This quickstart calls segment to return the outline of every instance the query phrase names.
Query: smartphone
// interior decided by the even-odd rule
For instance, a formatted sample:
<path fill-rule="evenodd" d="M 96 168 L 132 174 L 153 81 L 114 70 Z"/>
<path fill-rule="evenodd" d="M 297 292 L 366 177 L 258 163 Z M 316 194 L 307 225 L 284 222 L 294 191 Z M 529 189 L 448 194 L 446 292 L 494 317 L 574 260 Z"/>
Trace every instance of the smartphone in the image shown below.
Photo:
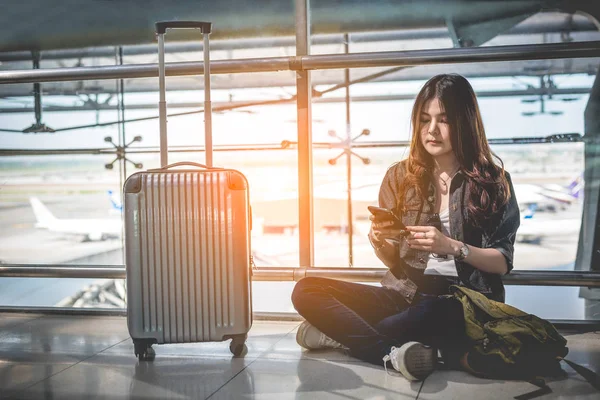
<path fill-rule="evenodd" d="M 397 219 L 397 218 L 393 213 L 392 211 L 386 208 L 379 207 L 373 206 L 368 206 L 368 209 L 371 213 L 372 214 L 379 219 Z"/>
<path fill-rule="evenodd" d="M 377 220 L 382 221 L 386 221 L 390 220 L 394 222 L 392 228 L 397 229 L 406 230 L 405 226 L 399 218 L 390 210 L 386 208 L 379 207 L 373 206 L 368 206 L 368 210 L 375 216 Z M 408 235 L 408 233 L 410 232 L 406 231 Z"/>

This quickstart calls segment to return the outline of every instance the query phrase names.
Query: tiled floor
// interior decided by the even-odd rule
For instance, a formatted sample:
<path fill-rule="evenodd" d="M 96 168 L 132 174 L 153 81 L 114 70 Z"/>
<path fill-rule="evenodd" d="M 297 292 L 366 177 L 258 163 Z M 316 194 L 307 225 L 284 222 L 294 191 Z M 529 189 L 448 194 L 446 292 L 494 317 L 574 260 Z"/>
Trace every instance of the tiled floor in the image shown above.
<path fill-rule="evenodd" d="M 139 363 L 133 354 L 133 346 L 128 333 L 125 318 L 103 317 L 43 316 L 0 314 L 0 399 L 94 399 L 98 398 L 199 399 L 378 399 L 510 399 L 537 389 L 529 383 L 483 380 L 458 371 L 437 371 L 423 382 L 412 383 L 392 372 L 386 374 L 383 368 L 361 362 L 338 351 L 304 352 L 295 342 L 295 333 L 298 323 L 284 322 L 255 322 L 247 342 L 249 350 L 244 358 L 232 358 L 227 343 L 212 343 L 154 346 L 157 354 L 155 361 Z M 569 335 L 570 358 L 596 371 L 600 371 L 600 333 Z M 545 395 L 541 399 L 569 398 L 598 399 L 600 394 L 569 367 L 564 365 L 569 378 L 550 382 L 553 393 Z"/>

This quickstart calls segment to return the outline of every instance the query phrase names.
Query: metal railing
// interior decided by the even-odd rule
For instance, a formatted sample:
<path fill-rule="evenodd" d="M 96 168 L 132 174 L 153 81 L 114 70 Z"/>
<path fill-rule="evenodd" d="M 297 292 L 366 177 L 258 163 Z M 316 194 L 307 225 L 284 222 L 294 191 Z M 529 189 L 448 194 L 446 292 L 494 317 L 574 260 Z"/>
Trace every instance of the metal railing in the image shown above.
<path fill-rule="evenodd" d="M 0 149 L 0 157 L 58 155 L 112 155 L 117 153 L 118 149 L 112 148 L 49 149 Z M 510 145 L 533 144 L 564 143 L 590 142 L 590 138 L 586 138 L 577 133 L 564 133 L 545 136 L 527 137 L 495 138 L 488 139 L 489 145 Z M 297 141 L 284 140 L 280 143 L 260 144 L 248 144 L 213 146 L 213 151 L 218 152 L 296 150 Z M 352 148 L 382 148 L 405 147 L 410 146 L 410 141 L 359 141 L 352 144 Z M 159 147 L 137 146 L 126 148 L 126 154 L 159 154 Z M 203 146 L 170 146 L 169 153 L 193 153 L 206 151 Z M 341 142 L 313 142 L 313 149 L 335 149 L 344 148 L 348 144 Z"/>
<path fill-rule="evenodd" d="M 0 266 L 0 277 L 61 278 L 126 279 L 126 271 L 124 266 L 81 265 L 34 265 L 9 264 Z M 323 277 L 358 282 L 379 282 L 388 269 L 380 268 L 322 268 L 270 267 L 268 268 L 252 268 L 252 281 L 297 281 L 305 277 Z M 503 276 L 503 282 L 508 285 L 577 286 L 593 288 L 600 288 L 600 273 L 583 271 L 533 271 L 513 270 L 510 274 Z M 0 313 L 27 313 L 47 315 L 90 316 L 117 316 L 124 317 L 128 314 L 126 308 L 92 308 L 58 307 L 4 306 L 0 306 Z M 550 321 L 560 329 L 580 331 L 595 330 L 600 326 L 600 321 L 592 320 L 568 320 L 561 319 Z M 303 318 L 298 313 L 276 312 L 253 312 L 253 319 L 265 321 L 299 321 Z"/>
<path fill-rule="evenodd" d="M 59 278 L 115 279 L 126 279 L 126 270 L 124 265 L 107 266 L 103 265 L 84 265 L 20 264 L 1 264 L 0 269 L 0 277 Z M 379 282 L 388 269 L 382 268 L 312 267 L 308 268 L 288 267 L 257 267 L 252 269 L 252 281 L 297 281 L 305 277 L 325 277 L 348 281 L 361 282 Z M 600 288 L 600 272 L 582 271 L 542 271 L 514 270 L 502 277 L 504 283 L 510 285 L 572 286 L 576 286 Z"/>

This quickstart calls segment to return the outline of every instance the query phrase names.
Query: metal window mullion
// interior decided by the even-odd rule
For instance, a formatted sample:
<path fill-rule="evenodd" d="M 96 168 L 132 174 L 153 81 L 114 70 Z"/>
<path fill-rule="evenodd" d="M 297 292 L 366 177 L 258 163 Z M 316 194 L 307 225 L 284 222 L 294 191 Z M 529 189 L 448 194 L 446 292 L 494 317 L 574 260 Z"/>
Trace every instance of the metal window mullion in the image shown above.
<path fill-rule="evenodd" d="M 296 71 L 297 100 L 298 158 L 299 228 L 299 263 L 301 267 L 312 267 L 314 263 L 314 232 L 313 209 L 313 176 L 312 153 L 312 114 L 311 106 L 312 92 L 310 71 Z M 296 57 L 310 55 L 310 0 L 296 0 Z"/>

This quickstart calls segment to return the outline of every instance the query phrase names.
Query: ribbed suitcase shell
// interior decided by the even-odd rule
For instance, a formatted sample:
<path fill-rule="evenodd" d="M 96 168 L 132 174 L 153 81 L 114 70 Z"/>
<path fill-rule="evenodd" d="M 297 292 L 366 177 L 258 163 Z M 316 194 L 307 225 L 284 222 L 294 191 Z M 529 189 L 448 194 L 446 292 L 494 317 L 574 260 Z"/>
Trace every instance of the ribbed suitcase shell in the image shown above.
<path fill-rule="evenodd" d="M 125 234 L 128 300 L 128 328 L 133 339 L 155 339 L 158 344 L 213 341 L 220 341 L 234 335 L 246 334 L 251 326 L 250 247 L 250 221 L 248 185 L 245 176 L 236 170 L 215 169 L 211 170 L 178 170 L 137 173 L 128 178 L 124 186 Z"/>

